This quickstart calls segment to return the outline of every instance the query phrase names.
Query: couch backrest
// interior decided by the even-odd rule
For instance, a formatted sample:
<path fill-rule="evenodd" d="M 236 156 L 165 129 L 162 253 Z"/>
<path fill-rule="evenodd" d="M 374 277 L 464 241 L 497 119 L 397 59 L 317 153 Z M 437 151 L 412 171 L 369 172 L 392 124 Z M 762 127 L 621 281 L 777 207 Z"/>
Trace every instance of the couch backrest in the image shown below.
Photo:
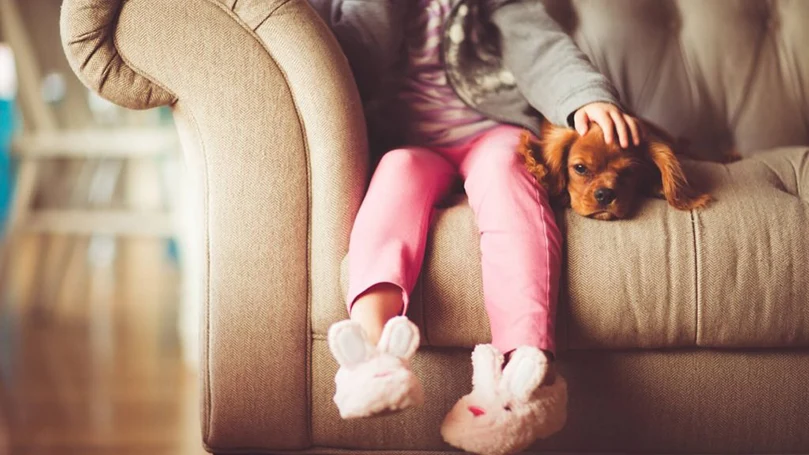
<path fill-rule="evenodd" d="M 744 155 L 775 146 L 809 144 L 809 10 L 808 0 L 546 0 L 551 14 L 567 28 L 596 66 L 610 78 L 619 90 L 626 105 L 639 115 L 660 125 L 676 136 L 689 139 L 696 153 L 713 156 L 734 149 Z"/>

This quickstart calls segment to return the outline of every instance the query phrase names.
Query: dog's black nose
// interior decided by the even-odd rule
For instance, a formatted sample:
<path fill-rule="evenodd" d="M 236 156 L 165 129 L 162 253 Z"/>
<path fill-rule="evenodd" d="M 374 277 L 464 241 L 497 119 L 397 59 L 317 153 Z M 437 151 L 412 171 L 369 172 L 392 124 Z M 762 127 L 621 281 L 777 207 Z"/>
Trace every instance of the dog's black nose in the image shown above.
<path fill-rule="evenodd" d="M 613 201 L 616 197 L 615 193 L 612 189 L 606 188 L 599 188 L 594 192 L 594 196 L 597 202 L 602 205 L 607 205 Z"/>

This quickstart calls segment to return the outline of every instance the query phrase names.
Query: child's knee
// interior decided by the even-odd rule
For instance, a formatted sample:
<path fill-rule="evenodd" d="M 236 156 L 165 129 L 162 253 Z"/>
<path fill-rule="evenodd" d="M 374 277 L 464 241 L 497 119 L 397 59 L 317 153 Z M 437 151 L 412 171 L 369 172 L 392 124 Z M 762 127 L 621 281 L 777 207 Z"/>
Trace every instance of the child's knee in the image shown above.
<path fill-rule="evenodd" d="M 395 189 L 395 194 L 401 197 L 407 196 L 420 198 L 425 197 L 429 198 L 440 197 L 453 179 L 454 171 L 451 165 L 439 155 L 427 149 L 415 148 L 403 148 L 390 151 L 383 156 L 374 174 L 372 185 L 379 184 L 387 188 Z"/>
<path fill-rule="evenodd" d="M 378 170 L 392 171 L 404 175 L 416 175 L 429 170 L 429 166 L 438 158 L 436 154 L 428 150 L 419 148 L 401 148 L 390 151 L 383 155 L 378 166 Z"/>

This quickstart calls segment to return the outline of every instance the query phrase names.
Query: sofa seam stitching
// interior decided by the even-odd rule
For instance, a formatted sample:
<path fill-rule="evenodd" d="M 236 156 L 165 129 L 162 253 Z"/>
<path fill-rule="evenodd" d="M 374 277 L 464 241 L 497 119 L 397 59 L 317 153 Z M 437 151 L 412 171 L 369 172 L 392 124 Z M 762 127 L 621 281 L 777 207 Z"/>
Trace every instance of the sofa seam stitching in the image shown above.
<path fill-rule="evenodd" d="M 211 295 L 210 278 L 211 263 L 210 258 L 210 214 L 209 207 L 210 201 L 209 186 L 209 162 L 204 141 L 198 140 L 203 161 L 203 177 L 205 200 L 203 217 L 205 224 L 205 265 L 206 269 L 205 292 L 205 312 L 206 316 L 205 333 L 206 350 L 205 361 L 205 374 L 206 378 L 204 403 L 206 414 L 205 425 L 203 437 L 205 441 L 210 434 L 211 420 L 211 387 L 210 374 L 211 370 L 210 365 L 210 329 L 211 325 L 210 310 Z M 192 110 L 188 108 L 188 114 L 194 127 L 197 138 L 201 138 L 201 129 L 198 121 Z"/>
<path fill-rule="evenodd" d="M 281 3 L 274 8 L 269 11 L 266 16 L 257 23 L 255 27 L 251 27 L 254 32 L 258 30 L 261 26 L 263 26 L 265 22 L 271 18 L 275 13 L 277 11 L 288 3 L 288 0 Z"/>

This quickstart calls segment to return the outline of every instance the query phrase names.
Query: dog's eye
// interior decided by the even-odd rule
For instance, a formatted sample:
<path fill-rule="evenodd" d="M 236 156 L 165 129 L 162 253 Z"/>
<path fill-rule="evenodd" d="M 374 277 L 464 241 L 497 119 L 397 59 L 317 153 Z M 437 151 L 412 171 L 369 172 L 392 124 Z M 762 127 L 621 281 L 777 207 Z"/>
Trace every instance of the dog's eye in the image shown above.
<path fill-rule="evenodd" d="M 586 175 L 587 171 L 587 167 L 581 164 L 577 164 L 573 166 L 574 171 L 578 174 L 581 175 Z"/>

